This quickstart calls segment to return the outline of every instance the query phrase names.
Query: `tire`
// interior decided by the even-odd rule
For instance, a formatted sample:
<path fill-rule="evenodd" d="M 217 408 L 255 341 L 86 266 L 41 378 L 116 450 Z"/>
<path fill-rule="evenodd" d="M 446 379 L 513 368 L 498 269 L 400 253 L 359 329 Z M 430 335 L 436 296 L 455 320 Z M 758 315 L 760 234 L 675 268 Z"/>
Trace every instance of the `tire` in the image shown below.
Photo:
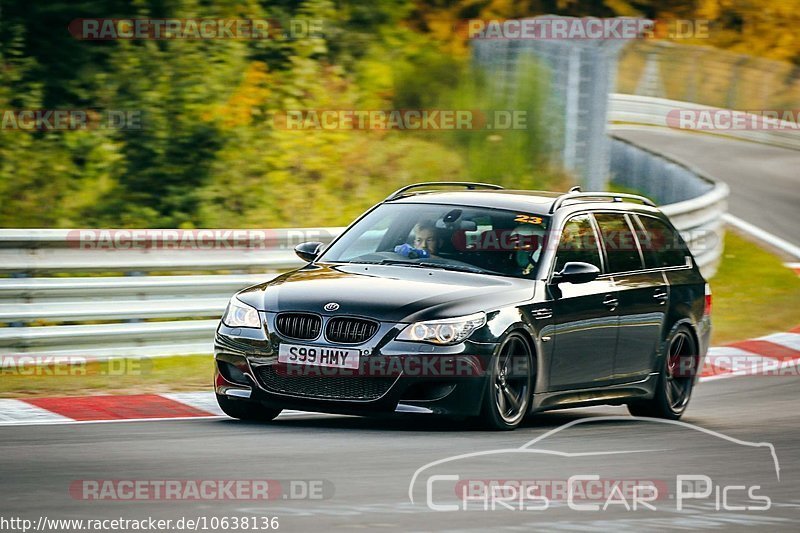
<path fill-rule="evenodd" d="M 668 337 L 664 344 L 665 349 L 654 397 L 648 400 L 641 400 L 628 404 L 628 409 L 631 415 L 677 420 L 682 416 L 688 405 L 695 380 L 697 358 L 698 352 L 697 345 L 689 329 L 685 326 L 679 326 Z"/>
<path fill-rule="evenodd" d="M 527 341 L 521 334 L 512 332 L 502 342 L 497 355 L 492 359 L 487 380 L 480 420 L 481 426 L 495 430 L 512 430 L 520 425 L 529 409 L 534 381 L 534 371 L 532 351 Z"/>
<path fill-rule="evenodd" d="M 216 397 L 220 407 L 225 414 L 232 418 L 249 421 L 267 422 L 272 420 L 280 414 L 283 409 L 271 408 L 265 407 L 258 403 L 245 400 L 233 399 L 227 397 L 223 395 L 217 394 Z"/>

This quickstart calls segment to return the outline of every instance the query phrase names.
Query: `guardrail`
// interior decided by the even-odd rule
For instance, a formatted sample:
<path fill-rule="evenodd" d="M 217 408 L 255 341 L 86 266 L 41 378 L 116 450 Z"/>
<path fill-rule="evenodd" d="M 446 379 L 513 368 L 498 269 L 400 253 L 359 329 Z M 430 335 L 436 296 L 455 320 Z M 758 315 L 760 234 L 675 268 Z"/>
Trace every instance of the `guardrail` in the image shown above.
<path fill-rule="evenodd" d="M 0 274 L 30 276 L 44 273 L 125 272 L 133 274 L 148 272 L 282 270 L 301 264 L 292 247 L 304 241 L 329 242 L 345 228 L 293 228 L 269 230 L 218 229 L 184 230 L 171 229 L 157 230 L 135 229 L 127 230 L 0 229 Z"/>
<path fill-rule="evenodd" d="M 345 229 L 337 227 L 270 230 L 28 230 L 0 229 L 0 272 L 8 277 L 0 278 L 0 327 L 0 355 L 100 359 L 117 357 L 178 355 L 210 353 L 215 327 L 231 295 L 241 288 L 274 278 L 278 272 L 304 265 L 292 248 L 301 241 L 313 240 L 329 243 Z M 197 272 L 191 275 L 176 274 L 190 271 Z M 156 275 L 168 271 L 175 275 Z"/>
<path fill-rule="evenodd" d="M 710 134 L 751 141 L 778 147 L 800 150 L 800 124 L 774 119 L 771 129 L 752 129 L 730 128 L 680 130 L 678 120 L 681 112 L 707 111 L 709 115 L 727 110 L 720 108 L 693 103 L 660 98 L 627 94 L 614 93 L 609 95 L 608 122 L 613 123 L 622 123 L 670 128 L 679 131 L 696 131 L 706 134 Z"/>

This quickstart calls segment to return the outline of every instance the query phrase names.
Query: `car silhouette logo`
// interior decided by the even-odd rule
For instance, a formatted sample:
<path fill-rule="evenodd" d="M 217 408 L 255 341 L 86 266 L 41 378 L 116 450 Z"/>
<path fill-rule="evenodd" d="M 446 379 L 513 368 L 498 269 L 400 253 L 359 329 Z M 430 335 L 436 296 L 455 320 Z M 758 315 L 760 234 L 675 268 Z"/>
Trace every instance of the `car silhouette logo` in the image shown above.
<path fill-rule="evenodd" d="M 325 304 L 324 309 L 326 311 L 334 311 L 338 310 L 340 306 L 339 304 L 334 302 L 330 302 L 330 303 Z"/>

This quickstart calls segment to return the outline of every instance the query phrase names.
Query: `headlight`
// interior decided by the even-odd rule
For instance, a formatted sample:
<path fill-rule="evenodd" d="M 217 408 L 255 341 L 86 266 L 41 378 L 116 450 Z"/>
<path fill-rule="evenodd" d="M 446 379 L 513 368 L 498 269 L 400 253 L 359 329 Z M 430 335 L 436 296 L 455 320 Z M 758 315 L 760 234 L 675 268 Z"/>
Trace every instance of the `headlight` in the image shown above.
<path fill-rule="evenodd" d="M 261 327 L 261 322 L 258 313 L 256 309 L 240 301 L 234 296 L 230 301 L 223 316 L 222 320 L 225 325 L 229 327 L 240 327 L 257 328 Z"/>
<path fill-rule="evenodd" d="M 398 336 L 396 340 L 403 340 L 421 342 L 427 342 L 444 345 L 456 344 L 468 338 L 472 332 L 486 324 L 486 314 L 481 312 L 470 315 L 456 318 L 412 323 L 405 327 Z"/>

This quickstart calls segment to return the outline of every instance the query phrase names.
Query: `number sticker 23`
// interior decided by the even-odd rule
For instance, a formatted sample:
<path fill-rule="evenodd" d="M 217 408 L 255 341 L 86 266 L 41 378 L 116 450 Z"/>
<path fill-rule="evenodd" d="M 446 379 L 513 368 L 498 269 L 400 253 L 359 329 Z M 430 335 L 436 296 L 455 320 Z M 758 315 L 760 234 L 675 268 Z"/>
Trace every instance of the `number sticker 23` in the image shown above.
<path fill-rule="evenodd" d="M 543 220 L 541 217 L 522 214 L 518 214 L 514 220 L 518 223 L 541 224 Z"/>

